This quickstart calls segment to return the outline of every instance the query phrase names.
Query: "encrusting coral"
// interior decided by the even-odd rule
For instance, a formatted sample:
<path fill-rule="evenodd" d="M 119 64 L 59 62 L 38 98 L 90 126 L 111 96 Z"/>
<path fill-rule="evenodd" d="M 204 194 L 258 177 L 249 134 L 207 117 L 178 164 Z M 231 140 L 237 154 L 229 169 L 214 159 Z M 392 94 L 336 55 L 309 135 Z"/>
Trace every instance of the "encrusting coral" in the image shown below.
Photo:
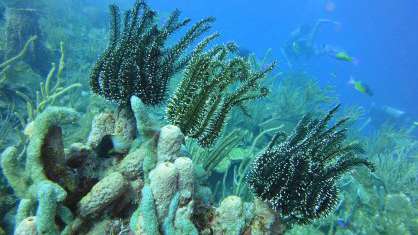
<path fill-rule="evenodd" d="M 373 171 L 373 165 L 368 161 L 355 155 L 363 151 L 358 144 L 344 144 L 347 130 L 341 127 L 348 119 L 342 119 L 328 129 L 327 124 L 335 114 L 339 106 L 332 109 L 323 119 L 312 119 L 308 116 L 304 117 L 297 126 L 293 135 L 281 142 L 277 141 L 283 137 L 283 133 L 278 133 L 267 147 L 251 164 L 246 178 L 248 186 L 257 197 L 270 204 L 272 208 L 282 216 L 283 222 L 290 224 L 305 224 L 330 213 L 336 205 L 338 197 L 337 179 L 357 166 L 364 165 Z"/>
<path fill-rule="evenodd" d="M 260 85 L 260 81 L 273 69 L 274 63 L 263 70 L 255 72 L 251 71 L 249 63 L 244 59 L 233 54 L 238 48 L 233 44 L 221 45 L 217 46 L 206 52 L 203 51 L 209 43 L 219 35 L 215 34 L 208 37 L 197 46 L 192 55 L 192 58 L 185 71 L 184 77 L 167 106 L 167 118 L 171 124 L 179 126 L 183 133 L 189 137 L 196 138 L 202 146 L 211 146 L 219 136 L 226 120 L 232 108 L 237 106 L 243 108 L 246 102 L 268 95 L 268 89 Z"/>

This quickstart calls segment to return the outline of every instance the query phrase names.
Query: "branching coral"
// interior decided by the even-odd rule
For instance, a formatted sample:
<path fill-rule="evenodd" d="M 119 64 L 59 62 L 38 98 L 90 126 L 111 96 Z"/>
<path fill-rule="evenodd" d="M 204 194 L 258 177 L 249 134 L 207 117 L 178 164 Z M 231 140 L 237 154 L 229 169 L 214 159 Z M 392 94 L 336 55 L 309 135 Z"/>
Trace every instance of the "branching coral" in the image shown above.
<path fill-rule="evenodd" d="M 216 34 L 208 37 L 202 42 L 197 47 L 193 53 L 190 63 L 186 69 L 184 77 L 175 94 L 169 102 L 167 109 L 167 118 L 174 125 L 179 126 L 183 133 L 187 136 L 197 139 L 202 146 L 208 146 L 212 145 L 220 134 L 226 120 L 232 108 L 237 106 L 242 107 L 247 101 L 256 99 L 267 95 L 268 89 L 260 85 L 260 80 L 264 78 L 266 74 L 272 70 L 275 64 L 272 64 L 262 71 L 252 72 L 250 66 L 244 58 L 233 56 L 230 58 L 232 52 L 236 51 L 236 47 L 234 44 L 220 45 L 206 52 L 203 51 L 208 44 L 218 35 Z"/>
<path fill-rule="evenodd" d="M 373 170 L 373 165 L 368 161 L 357 157 L 356 154 L 364 151 L 356 144 L 344 144 L 347 129 L 341 127 L 348 119 L 342 119 L 328 129 L 327 124 L 335 114 L 339 106 L 332 109 L 323 119 L 312 119 L 307 115 L 300 121 L 295 130 L 294 134 L 281 143 L 277 143 L 281 133 L 276 135 L 263 153 L 258 155 L 250 167 L 247 177 L 248 186 L 256 196 L 269 203 L 274 210 L 278 211 L 289 224 L 297 223 L 302 224 L 309 223 L 314 219 L 319 218 L 329 213 L 335 207 L 338 197 L 338 190 L 336 183 L 340 176 L 360 165 L 364 165 Z"/>
<path fill-rule="evenodd" d="M 189 60 L 190 56 L 183 54 L 190 44 L 210 28 L 210 24 L 215 20 L 212 18 L 207 18 L 200 21 L 190 28 L 186 34 L 173 46 L 167 47 L 166 43 L 169 37 L 175 32 L 187 25 L 191 21 L 187 19 L 179 21 L 180 12 L 177 10 L 172 13 L 164 26 L 161 27 L 156 24 L 156 12 L 152 11 L 143 1 L 137 0 L 133 9 L 125 14 L 122 31 L 119 9 L 116 5 L 111 5 L 110 8 L 112 19 L 110 38 L 109 44 L 107 49 L 98 60 L 92 72 L 90 84 L 94 92 L 108 99 L 123 105 L 129 104 L 131 96 L 135 95 L 141 99 L 144 104 L 149 105 L 157 105 L 163 102 L 166 97 L 167 85 L 170 77 L 183 68 Z"/>

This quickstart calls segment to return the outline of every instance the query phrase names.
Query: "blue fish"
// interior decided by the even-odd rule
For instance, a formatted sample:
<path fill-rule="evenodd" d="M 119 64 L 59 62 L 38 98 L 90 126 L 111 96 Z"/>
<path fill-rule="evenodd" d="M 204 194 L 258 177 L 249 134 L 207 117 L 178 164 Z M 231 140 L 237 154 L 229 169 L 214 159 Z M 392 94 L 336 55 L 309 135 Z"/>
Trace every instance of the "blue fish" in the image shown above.
<path fill-rule="evenodd" d="M 337 221 L 337 226 L 344 229 L 348 228 L 350 224 L 349 221 L 342 218 L 338 218 Z"/>

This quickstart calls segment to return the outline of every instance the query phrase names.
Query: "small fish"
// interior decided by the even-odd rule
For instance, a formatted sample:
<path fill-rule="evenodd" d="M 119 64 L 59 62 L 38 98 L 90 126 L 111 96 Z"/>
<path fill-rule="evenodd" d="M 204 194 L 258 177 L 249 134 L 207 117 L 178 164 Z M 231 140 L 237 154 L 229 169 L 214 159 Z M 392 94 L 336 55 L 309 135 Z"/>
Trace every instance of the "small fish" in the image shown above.
<path fill-rule="evenodd" d="M 360 81 L 355 81 L 353 77 L 350 77 L 350 79 L 348 83 L 353 85 L 356 90 L 360 92 L 369 96 L 373 96 L 373 93 L 369 87 L 369 86 Z"/>
<path fill-rule="evenodd" d="M 299 43 L 295 41 L 292 43 L 292 49 L 295 54 L 300 54 L 301 52 L 301 47 Z"/>
<path fill-rule="evenodd" d="M 337 79 L 338 78 L 336 73 L 335 72 L 331 72 L 333 73 L 330 73 L 330 75 L 333 79 Z"/>
<path fill-rule="evenodd" d="M 130 143 L 128 143 L 122 136 L 105 135 L 101 140 L 95 150 L 96 150 L 97 155 L 104 158 L 116 156 L 128 152 L 130 147 Z"/>
<path fill-rule="evenodd" d="M 335 11 L 336 9 L 336 4 L 332 1 L 327 1 L 325 4 L 324 8 L 326 12 L 330 12 L 330 13 Z"/>
<path fill-rule="evenodd" d="M 349 227 L 350 225 L 350 221 L 349 223 L 348 219 L 346 220 L 342 218 L 338 218 L 337 220 L 337 224 L 339 227 L 344 229 Z"/>
<path fill-rule="evenodd" d="M 413 123 L 414 126 L 418 126 L 418 121 L 416 121 L 414 122 Z"/>
<path fill-rule="evenodd" d="M 353 62 L 355 60 L 345 52 L 343 51 L 341 52 L 339 52 L 335 54 L 335 58 L 338 60 L 349 62 Z"/>
<path fill-rule="evenodd" d="M 395 118 L 399 118 L 405 115 L 406 112 L 393 107 L 388 106 L 384 105 L 381 109 L 388 115 Z"/>

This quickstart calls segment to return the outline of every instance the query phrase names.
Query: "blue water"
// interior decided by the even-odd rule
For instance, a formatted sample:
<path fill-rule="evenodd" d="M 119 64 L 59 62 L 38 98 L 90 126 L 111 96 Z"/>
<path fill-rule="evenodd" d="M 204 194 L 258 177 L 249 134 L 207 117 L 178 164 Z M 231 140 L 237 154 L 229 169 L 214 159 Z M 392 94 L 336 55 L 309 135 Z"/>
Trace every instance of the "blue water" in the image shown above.
<path fill-rule="evenodd" d="M 226 1 L 214 0 L 178 0 L 174 1 L 156 0 L 150 1 L 150 5 L 162 12 L 169 12 L 176 8 L 182 9 L 183 15 L 195 20 L 208 16 L 213 16 L 218 19 L 213 28 L 223 34 L 223 41 L 235 41 L 240 45 L 261 56 L 270 48 L 279 63 L 279 69 L 287 69 L 285 60 L 280 52 L 291 32 L 301 25 L 312 24 L 318 19 L 330 19 L 341 23 L 338 27 L 327 25 L 321 28 L 316 43 L 321 44 L 330 44 L 349 52 L 357 61 L 357 65 L 343 63 L 328 57 L 313 58 L 309 63 L 309 72 L 315 75 L 321 83 L 335 85 L 342 102 L 346 104 L 360 105 L 368 107 L 374 104 L 378 106 L 387 105 L 406 112 L 413 119 L 418 120 L 418 26 L 418 5 L 416 0 L 388 1 L 368 0 L 370 1 L 354 0 L 349 1 L 337 0 L 332 1 L 324 0 L 260 0 L 256 1 L 244 0 L 230 0 Z M 374 97 L 369 97 L 356 91 L 347 82 L 351 76 L 362 81 L 370 86 L 374 93 Z M 129 0 L 118 1 L 98 0 L 98 3 L 106 2 L 105 7 L 108 3 L 115 2 L 126 8 L 130 7 L 133 1 Z M 335 8 L 331 11 L 326 9 L 328 4 L 334 4 Z M 337 79 L 331 78 L 330 73 L 337 73 Z"/>

